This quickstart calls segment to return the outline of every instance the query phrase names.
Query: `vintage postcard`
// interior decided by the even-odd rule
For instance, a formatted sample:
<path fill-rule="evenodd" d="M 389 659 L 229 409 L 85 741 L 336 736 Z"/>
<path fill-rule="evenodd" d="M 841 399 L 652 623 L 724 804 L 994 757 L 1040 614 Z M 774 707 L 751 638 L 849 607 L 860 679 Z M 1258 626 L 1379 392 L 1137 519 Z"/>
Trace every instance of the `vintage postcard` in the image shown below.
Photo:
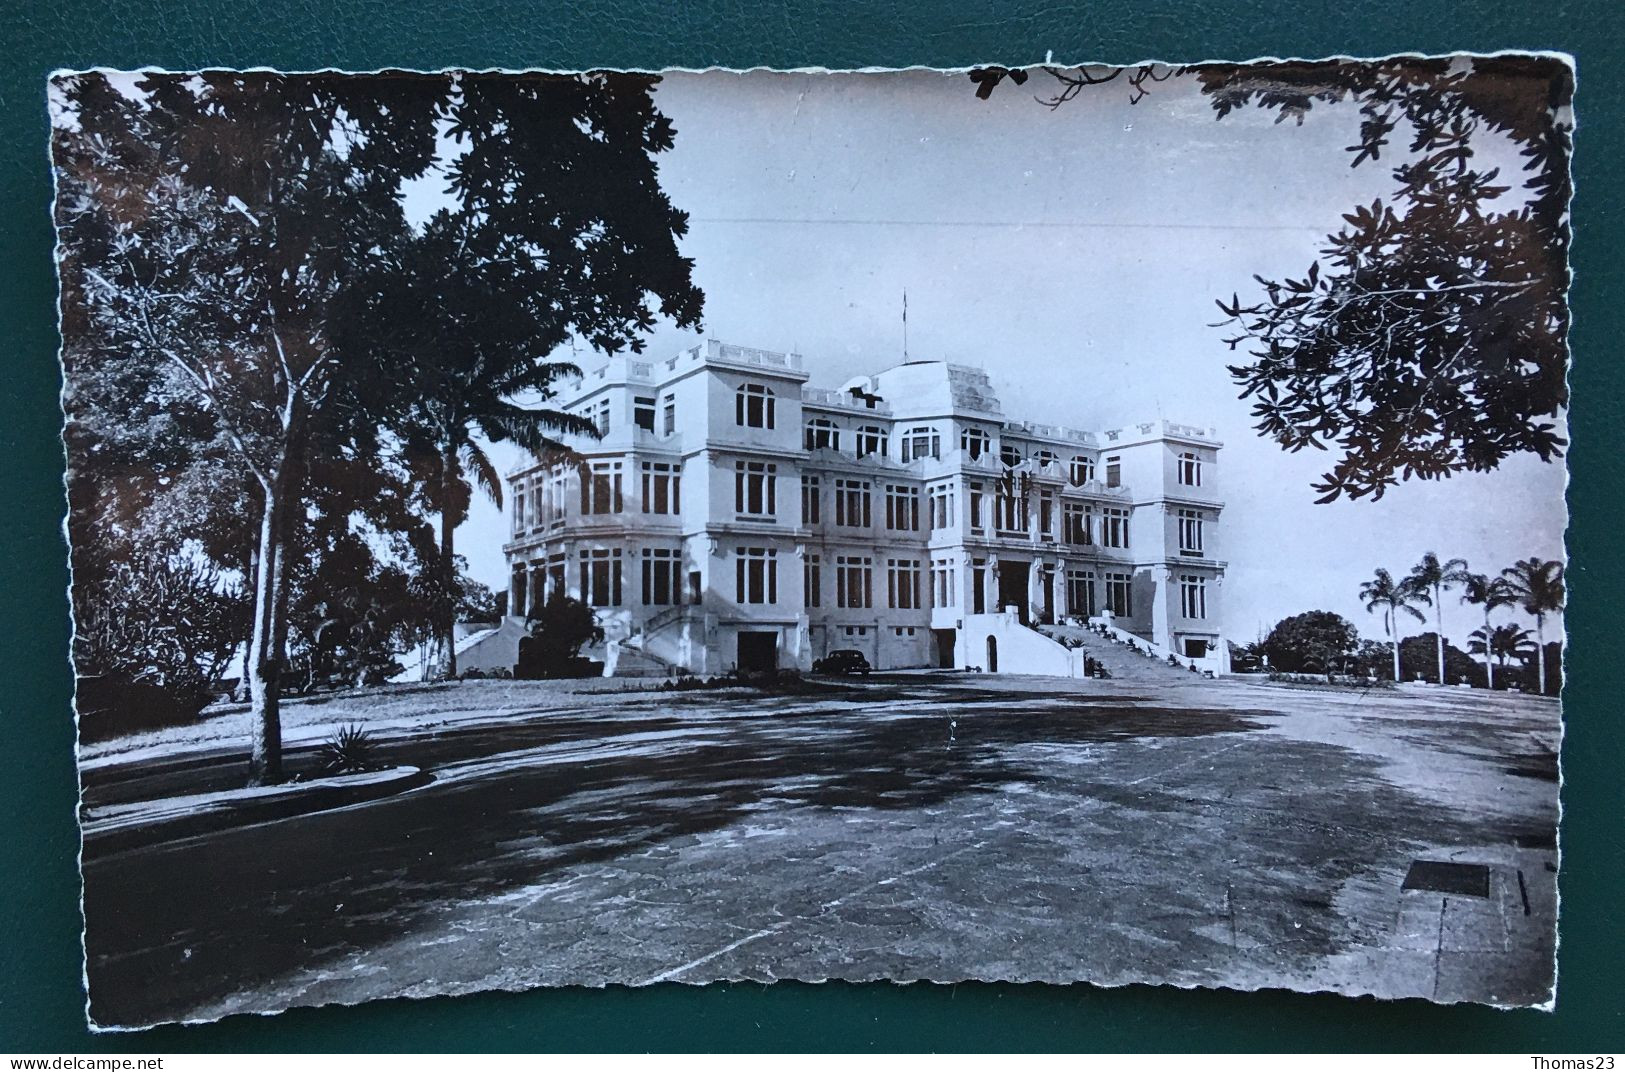
<path fill-rule="evenodd" d="M 745 980 L 1007 980 L 1286 989 L 1522 1007 L 1555 1001 L 1573 67 L 1563 55 L 1506 55 L 889 72 L 61 72 L 51 78 L 75 632 L 88 1016 L 104 1030 L 382 998 L 549 986 Z"/>

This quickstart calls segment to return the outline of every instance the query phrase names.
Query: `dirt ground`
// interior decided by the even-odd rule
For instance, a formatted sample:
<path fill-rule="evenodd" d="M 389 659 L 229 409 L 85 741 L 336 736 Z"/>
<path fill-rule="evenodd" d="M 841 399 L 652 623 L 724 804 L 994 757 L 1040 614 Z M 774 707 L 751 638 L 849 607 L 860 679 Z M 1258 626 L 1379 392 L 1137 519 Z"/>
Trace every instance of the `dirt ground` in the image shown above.
<path fill-rule="evenodd" d="M 104 1025 L 134 1025 L 313 1004 L 544 985 L 795 979 L 1006 980 L 1324 989 L 1353 994 L 1523 1004 L 1547 1001 L 1554 973 L 1558 708 L 1552 700 L 1423 687 L 1361 693 L 1207 681 L 1168 686 L 942 674 L 877 676 L 808 695 L 562 693 L 544 683 L 482 682 L 325 704 L 331 723 L 370 713 L 385 758 L 432 771 L 434 783 L 386 800 L 85 860 L 92 1018 Z M 160 794 L 238 769 L 238 754 L 200 739 L 108 751 L 87 775 L 87 802 Z M 1405 888 L 1415 860 L 1468 864 L 1462 889 Z"/>

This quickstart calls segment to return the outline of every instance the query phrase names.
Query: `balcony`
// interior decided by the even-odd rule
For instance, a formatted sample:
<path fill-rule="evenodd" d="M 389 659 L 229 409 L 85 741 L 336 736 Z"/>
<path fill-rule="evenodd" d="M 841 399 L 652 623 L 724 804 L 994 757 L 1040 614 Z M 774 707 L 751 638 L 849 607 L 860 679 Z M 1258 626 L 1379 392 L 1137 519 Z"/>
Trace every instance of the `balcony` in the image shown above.
<path fill-rule="evenodd" d="M 892 413 L 891 406 L 882 400 L 869 396 L 854 395 L 846 391 L 802 387 L 801 394 L 803 403 L 890 417 Z"/>

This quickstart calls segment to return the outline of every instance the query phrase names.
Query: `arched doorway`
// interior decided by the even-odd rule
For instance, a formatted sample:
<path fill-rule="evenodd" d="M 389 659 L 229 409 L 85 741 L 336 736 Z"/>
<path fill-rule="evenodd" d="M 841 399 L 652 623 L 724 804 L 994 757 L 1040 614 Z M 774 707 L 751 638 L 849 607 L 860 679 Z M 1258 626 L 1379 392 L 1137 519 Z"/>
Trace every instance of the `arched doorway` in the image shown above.
<path fill-rule="evenodd" d="M 996 637 L 988 635 L 986 645 L 987 651 L 986 668 L 986 672 L 993 673 L 998 671 L 998 663 L 997 642 Z"/>

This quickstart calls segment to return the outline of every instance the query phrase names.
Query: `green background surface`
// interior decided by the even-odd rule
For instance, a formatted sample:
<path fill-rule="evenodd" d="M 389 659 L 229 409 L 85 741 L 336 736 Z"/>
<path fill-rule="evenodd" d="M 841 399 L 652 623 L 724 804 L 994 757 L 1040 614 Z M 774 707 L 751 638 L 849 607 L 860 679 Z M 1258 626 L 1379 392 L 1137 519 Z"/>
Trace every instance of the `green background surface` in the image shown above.
<path fill-rule="evenodd" d="M 5 375 L 0 391 L 0 605 L 6 618 L 0 675 L 0 1051 L 789 1049 L 1390 1050 L 1596 1051 L 1622 1048 L 1622 864 L 1625 853 L 1621 784 L 1620 625 L 1625 589 L 1614 552 L 1620 534 L 1622 375 L 1616 355 L 1625 326 L 1621 297 L 1621 43 L 1625 36 L 1617 2 L 1517 3 L 1398 0 L 1204 5 L 1166 0 L 840 3 L 616 2 L 534 5 L 501 0 L 273 0 L 263 3 L 61 0 L 51 5 L 5 0 L 0 37 L 9 62 L 0 76 L 0 279 Z M 1289 994 L 1022 985 L 669 985 L 638 989 L 567 989 L 317 1009 L 133 1034 L 90 1036 L 83 1019 L 65 557 L 44 80 L 49 69 L 97 66 L 338 68 L 543 67 L 1020 65 L 1044 59 L 1117 62 L 1506 49 L 1562 49 L 1578 57 L 1570 595 L 1559 1003 L 1555 1014 Z M 988 182 L 1010 165 L 989 159 Z"/>

